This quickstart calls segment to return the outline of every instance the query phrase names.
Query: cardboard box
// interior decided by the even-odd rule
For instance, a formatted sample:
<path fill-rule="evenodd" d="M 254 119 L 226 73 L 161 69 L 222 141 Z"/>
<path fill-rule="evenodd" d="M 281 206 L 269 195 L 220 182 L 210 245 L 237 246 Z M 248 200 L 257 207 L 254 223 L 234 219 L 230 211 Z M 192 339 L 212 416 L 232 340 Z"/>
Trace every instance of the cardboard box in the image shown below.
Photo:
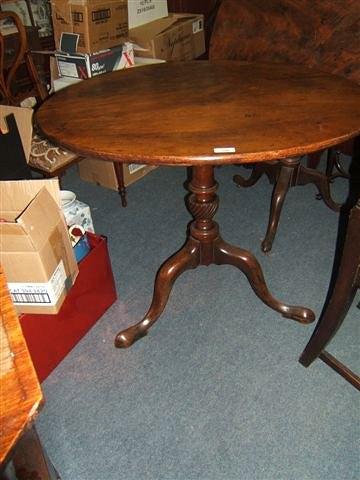
<path fill-rule="evenodd" d="M 0 129 L 3 133 L 7 133 L 8 129 L 6 121 L 6 115 L 14 114 L 16 122 L 19 132 L 21 138 L 21 142 L 23 147 L 26 160 L 28 163 L 30 154 L 33 130 L 32 121 L 33 109 L 29 108 L 17 107 L 12 106 L 0 105 Z"/>
<path fill-rule="evenodd" d="M 67 293 L 73 284 L 78 273 L 78 269 L 60 204 L 58 179 L 43 180 L 0 181 L 0 216 L 3 221 L 0 224 L 0 260 L 6 274 L 10 293 L 18 313 L 57 313 L 64 301 Z"/>
<path fill-rule="evenodd" d="M 129 28 L 134 28 L 161 18 L 168 16 L 168 11 L 167 0 L 129 0 L 128 5 L 128 14 Z"/>
<path fill-rule="evenodd" d="M 142 57 L 134 57 L 134 67 L 138 67 L 153 64 L 162 63 L 166 63 L 166 61 L 161 59 L 157 59 Z"/>
<path fill-rule="evenodd" d="M 118 183 L 113 163 L 95 159 L 84 159 L 78 164 L 79 174 L 82 179 L 113 190 L 118 190 Z M 125 187 L 139 180 L 157 167 L 152 165 L 126 164 L 122 164 L 123 168 L 124 182 Z"/>
<path fill-rule="evenodd" d="M 175 60 L 177 61 L 190 60 L 198 57 L 205 52 L 204 16 L 200 14 L 177 14 L 171 13 L 167 18 L 163 18 L 130 30 L 129 37 L 134 44 L 135 55 L 141 57 L 147 57 L 161 59 L 168 61 Z"/>
<path fill-rule="evenodd" d="M 60 77 L 70 77 L 80 79 L 87 79 L 105 73 L 127 68 L 134 65 L 134 57 L 133 46 L 130 42 L 125 44 L 98 52 L 90 54 L 82 53 L 74 53 L 56 52 L 55 57 L 57 62 L 58 70 Z"/>
<path fill-rule="evenodd" d="M 52 90 L 53 92 L 57 92 L 74 84 L 82 81 L 83 80 L 78 78 L 64 77 L 59 77 L 61 78 L 57 78 L 52 81 Z"/>
<path fill-rule="evenodd" d="M 25 314 L 19 318 L 32 360 L 40 381 L 44 380 L 114 302 L 117 298 L 113 275 L 105 237 L 87 233 L 91 249 L 87 256 L 79 264 L 79 274 L 74 285 L 70 291 L 59 313 L 55 315 L 45 315 Z"/>
<path fill-rule="evenodd" d="M 60 46 L 61 33 L 65 32 L 79 34 L 79 39 L 78 52 L 89 53 L 95 52 L 113 47 L 122 43 L 128 38 L 128 19 L 127 0 L 52 0 L 51 3 L 55 45 L 58 50 Z"/>

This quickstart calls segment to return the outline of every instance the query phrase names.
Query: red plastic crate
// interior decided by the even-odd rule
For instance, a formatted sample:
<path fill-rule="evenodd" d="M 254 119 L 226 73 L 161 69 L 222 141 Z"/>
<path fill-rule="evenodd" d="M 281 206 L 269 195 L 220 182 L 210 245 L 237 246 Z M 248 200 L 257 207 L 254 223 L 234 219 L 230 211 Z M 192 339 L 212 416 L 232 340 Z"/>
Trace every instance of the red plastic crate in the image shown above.
<path fill-rule="evenodd" d="M 87 233 L 91 249 L 89 253 L 79 264 L 79 273 L 75 283 L 69 292 L 59 313 L 55 315 L 43 314 L 24 314 L 20 316 L 20 321 L 31 356 L 40 381 L 42 382 L 70 351 L 114 302 L 117 298 L 116 290 L 107 245 L 107 238 L 90 233 Z"/>

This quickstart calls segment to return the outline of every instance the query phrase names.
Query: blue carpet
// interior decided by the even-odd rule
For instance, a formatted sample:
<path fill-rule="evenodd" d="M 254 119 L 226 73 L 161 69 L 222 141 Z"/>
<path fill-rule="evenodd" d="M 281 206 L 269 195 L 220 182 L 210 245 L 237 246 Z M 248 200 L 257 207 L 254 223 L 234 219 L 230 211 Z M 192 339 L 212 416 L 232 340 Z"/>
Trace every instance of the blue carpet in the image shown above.
<path fill-rule="evenodd" d="M 282 317 L 265 306 L 253 293 L 244 275 L 231 266 L 200 268 L 184 273 L 176 282 L 166 309 L 148 336 L 127 350 L 118 350 L 113 347 L 114 336 L 120 329 L 140 320 L 150 304 L 154 276 L 160 263 L 184 243 L 186 223 L 191 219 L 183 204 L 186 169 L 162 167 L 128 188 L 128 208 L 121 208 L 118 193 L 81 181 L 75 168 L 64 177 L 63 188 L 76 192 L 78 198 L 90 205 L 96 231 L 107 236 L 119 299 L 78 344 L 43 384 L 46 403 L 38 419 L 37 427 L 45 447 L 64 480 L 354 480 L 359 478 L 359 393 L 319 359 L 307 370 L 297 362 L 315 324 L 304 326 Z M 288 195 L 272 252 L 268 256 L 261 253 L 260 246 L 266 227 L 272 187 L 264 177 L 251 189 L 239 189 L 232 182 L 233 174 L 241 171 L 247 175 L 248 170 L 230 166 L 215 169 L 219 186 L 220 206 L 216 217 L 225 240 L 251 250 L 259 258 L 271 292 L 283 302 L 309 306 L 319 315 L 329 284 L 337 231 L 338 215 L 316 200 L 314 186 L 292 188 Z M 354 306 L 328 350 L 351 368 L 360 370 L 358 339 L 359 312 Z M 346 185 L 339 179 L 333 187 L 337 200 L 345 197 Z"/>

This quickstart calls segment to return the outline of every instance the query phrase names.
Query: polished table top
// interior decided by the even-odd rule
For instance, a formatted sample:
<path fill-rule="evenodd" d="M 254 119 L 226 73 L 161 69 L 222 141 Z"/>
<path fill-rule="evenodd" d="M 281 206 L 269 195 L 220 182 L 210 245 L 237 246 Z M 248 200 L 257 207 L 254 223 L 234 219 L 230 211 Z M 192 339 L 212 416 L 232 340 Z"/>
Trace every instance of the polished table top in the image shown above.
<path fill-rule="evenodd" d="M 182 63 L 166 63 L 119 71 L 93 78 L 61 91 L 45 102 L 36 115 L 37 123 L 45 136 L 77 153 L 107 159 L 135 163 L 190 165 L 242 163 L 293 157 L 320 150 L 354 137 L 360 133 L 360 86 L 345 79 L 303 67 L 225 61 L 221 62 L 194 61 Z"/>

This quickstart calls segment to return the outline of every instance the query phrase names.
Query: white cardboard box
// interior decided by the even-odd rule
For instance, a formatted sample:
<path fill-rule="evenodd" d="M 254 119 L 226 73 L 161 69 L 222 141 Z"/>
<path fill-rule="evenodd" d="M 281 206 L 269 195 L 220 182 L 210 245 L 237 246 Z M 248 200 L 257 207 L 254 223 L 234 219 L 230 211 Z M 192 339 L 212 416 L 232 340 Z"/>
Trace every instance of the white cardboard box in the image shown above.
<path fill-rule="evenodd" d="M 59 76 L 62 77 L 70 77 L 80 79 L 85 79 L 93 77 L 103 73 L 119 70 L 130 67 L 134 65 L 134 53 L 132 43 L 127 42 L 123 44 L 103 51 L 87 54 L 89 53 L 69 53 L 60 51 L 55 53 Z"/>
<path fill-rule="evenodd" d="M 148 23 L 157 19 L 162 18 L 168 16 L 168 9 L 167 0 L 128 0 L 128 12 L 129 28 L 134 28 L 141 25 Z"/>

